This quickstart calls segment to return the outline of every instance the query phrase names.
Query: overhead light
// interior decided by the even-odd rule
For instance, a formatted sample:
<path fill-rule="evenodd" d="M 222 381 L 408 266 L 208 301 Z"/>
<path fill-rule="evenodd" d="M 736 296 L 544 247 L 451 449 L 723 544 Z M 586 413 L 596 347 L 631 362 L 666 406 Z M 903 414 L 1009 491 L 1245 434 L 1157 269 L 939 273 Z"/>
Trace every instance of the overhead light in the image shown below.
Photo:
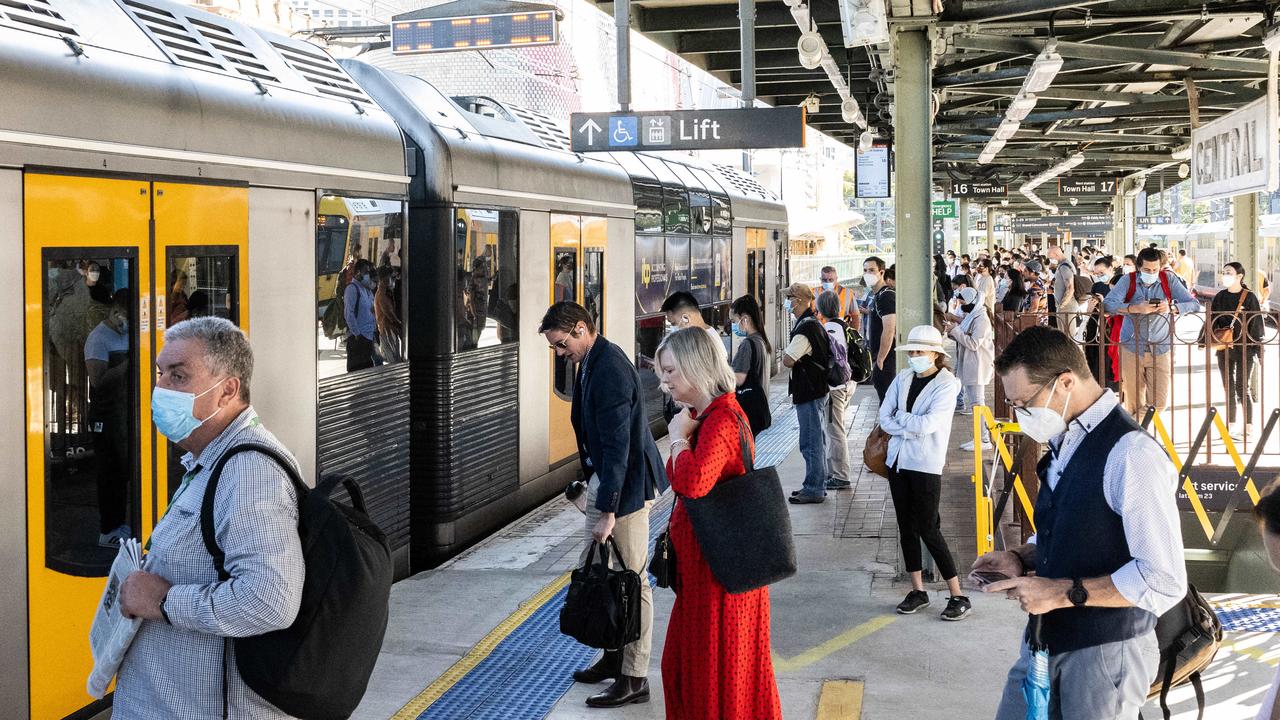
<path fill-rule="evenodd" d="M 865 120 L 863 117 L 858 104 L 856 100 L 850 97 L 846 97 L 841 104 L 841 112 L 843 120 L 847 123 L 854 124 L 865 124 Z"/>
<path fill-rule="evenodd" d="M 996 153 L 985 149 L 978 154 L 977 162 L 981 165 L 989 164 L 994 160 Z"/>
<path fill-rule="evenodd" d="M 822 64 L 823 56 L 827 54 L 825 42 L 819 33 L 812 31 L 806 31 L 801 34 L 798 44 L 799 63 L 806 69 L 816 69 Z"/>
<path fill-rule="evenodd" d="M 1189 176 L 1190 172 L 1190 166 L 1186 163 L 1181 163 L 1178 167 L 1177 173 L 1180 179 L 1185 179 Z"/>
<path fill-rule="evenodd" d="M 860 135 L 858 145 L 858 150 L 861 152 L 866 152 L 871 148 L 874 142 L 874 135 L 870 129 L 866 129 Z"/>
<path fill-rule="evenodd" d="M 1039 54 L 1033 62 L 1027 75 L 1024 80 L 1022 88 L 1025 93 L 1040 93 L 1049 88 L 1057 73 L 1061 70 L 1063 63 L 1063 58 L 1051 49 L 1052 45 Z"/>
<path fill-rule="evenodd" d="M 887 18 L 883 0 L 840 0 L 839 6 L 845 47 L 850 47 L 886 43 L 890 40 Z"/>
<path fill-rule="evenodd" d="M 1001 141 L 1006 141 L 1013 138 L 1020 126 L 1017 120 L 1007 118 L 1001 122 L 994 135 L 994 138 Z"/>
<path fill-rule="evenodd" d="M 1037 98 L 1035 94 L 1028 93 L 1026 94 L 1021 93 L 1014 98 L 1005 112 L 1005 118 L 1021 123 L 1034 108 L 1037 102 Z"/>

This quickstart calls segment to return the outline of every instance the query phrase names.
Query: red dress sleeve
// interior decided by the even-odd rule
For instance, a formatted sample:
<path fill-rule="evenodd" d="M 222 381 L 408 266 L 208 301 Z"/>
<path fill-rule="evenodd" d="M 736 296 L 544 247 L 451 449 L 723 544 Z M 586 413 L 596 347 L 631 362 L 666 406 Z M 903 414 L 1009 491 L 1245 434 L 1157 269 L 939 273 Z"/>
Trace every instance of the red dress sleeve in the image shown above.
<path fill-rule="evenodd" d="M 691 498 L 698 498 L 707 495 L 721 478 L 736 476 L 744 472 L 739 441 L 739 424 L 733 412 L 727 408 L 709 415 L 699 430 L 696 446 L 668 461 L 668 476 L 673 488 L 679 495 Z M 753 442 L 748 434 L 749 452 L 754 452 Z"/>

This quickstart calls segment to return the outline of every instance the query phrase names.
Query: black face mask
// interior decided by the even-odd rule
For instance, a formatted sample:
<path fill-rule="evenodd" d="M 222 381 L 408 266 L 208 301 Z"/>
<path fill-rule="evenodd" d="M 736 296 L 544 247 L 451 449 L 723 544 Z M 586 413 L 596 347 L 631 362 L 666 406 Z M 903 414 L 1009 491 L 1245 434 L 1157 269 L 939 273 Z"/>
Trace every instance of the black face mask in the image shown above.
<path fill-rule="evenodd" d="M 969 304 L 965 304 L 960 306 L 960 308 L 963 312 L 967 314 L 973 311 L 976 306 L 976 303 L 971 303 Z"/>

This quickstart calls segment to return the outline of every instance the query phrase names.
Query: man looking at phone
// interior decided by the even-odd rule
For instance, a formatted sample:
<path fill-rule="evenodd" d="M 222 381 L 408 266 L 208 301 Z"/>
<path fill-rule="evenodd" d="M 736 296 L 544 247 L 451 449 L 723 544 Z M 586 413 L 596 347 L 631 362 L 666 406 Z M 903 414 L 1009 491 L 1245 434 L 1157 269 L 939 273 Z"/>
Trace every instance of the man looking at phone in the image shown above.
<path fill-rule="evenodd" d="M 1137 716 L 1158 668 L 1159 652 L 1154 630 L 1156 618 L 1179 602 L 1188 590 L 1175 492 L 1178 474 L 1164 451 L 1120 406 L 1114 394 L 1097 384 L 1080 349 L 1063 332 L 1035 326 L 1018 334 L 994 365 L 1023 433 L 1050 448 L 1036 468 L 1041 485 L 1034 512 L 1037 534 L 1016 549 L 989 553 L 975 561 L 975 580 L 990 572 L 1009 577 L 986 585 L 985 592 L 1004 592 L 1029 614 L 1042 616 L 1040 636 L 1049 649 L 1050 720 L 1126 720 Z M 1022 720 L 1027 714 L 1022 686 L 1032 657 L 1024 639 L 1020 656 L 1008 676 L 996 720 Z"/>
<path fill-rule="evenodd" d="M 1171 348 L 1174 325 L 1174 311 L 1185 314 L 1202 312 L 1202 306 L 1185 286 L 1173 279 L 1171 273 L 1162 267 L 1160 251 L 1146 247 L 1137 256 L 1137 270 L 1121 277 L 1103 301 L 1107 313 L 1124 317 L 1120 340 L 1121 385 L 1125 409 L 1135 418 L 1141 418 L 1148 406 L 1153 406 L 1158 413 L 1167 407 L 1171 374 Z"/>

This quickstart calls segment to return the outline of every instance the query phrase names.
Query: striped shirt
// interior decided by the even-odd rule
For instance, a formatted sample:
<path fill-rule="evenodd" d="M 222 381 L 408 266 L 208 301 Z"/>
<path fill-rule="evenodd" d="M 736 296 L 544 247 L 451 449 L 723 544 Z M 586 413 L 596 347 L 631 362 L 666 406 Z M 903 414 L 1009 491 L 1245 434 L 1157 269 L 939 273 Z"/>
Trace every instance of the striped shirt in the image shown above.
<path fill-rule="evenodd" d="M 292 457 L 275 436 L 262 427 L 252 407 L 242 412 L 196 459 L 189 453 L 181 459 L 188 472 L 169 509 L 152 532 L 148 569 L 173 583 L 164 606 L 171 622 L 144 620 L 120 667 L 114 699 L 113 717 L 117 720 L 200 720 L 223 717 L 223 651 L 231 645 L 225 638 L 258 635 L 291 625 L 299 609 L 305 568 L 297 529 L 298 513 L 296 492 L 284 471 L 270 459 L 258 453 L 242 453 L 229 460 L 218 483 L 214 504 L 215 536 L 224 553 L 229 580 L 221 582 L 204 545 L 200 525 L 201 504 L 213 465 L 228 447 L 248 442 L 265 443 Z M 229 718 L 275 719 L 290 718 L 257 695 L 241 681 L 231 652 L 227 662 L 226 684 Z"/>
<path fill-rule="evenodd" d="M 1112 574 L 1111 579 L 1119 593 L 1134 605 L 1158 616 L 1178 603 L 1186 594 L 1187 582 L 1180 522 L 1175 497 L 1179 476 L 1167 454 L 1151 436 L 1141 431 L 1132 431 L 1121 438 L 1108 454 L 1103 476 L 1103 491 L 1108 506 L 1122 518 L 1125 536 L 1133 559 Z M 1050 452 L 1055 453 L 1044 479 L 1050 491 L 1055 488 L 1063 471 L 1086 436 L 1116 408 L 1118 401 L 1114 393 L 1108 390 L 1091 406 L 1072 422 L 1064 434 L 1050 441 Z"/>

